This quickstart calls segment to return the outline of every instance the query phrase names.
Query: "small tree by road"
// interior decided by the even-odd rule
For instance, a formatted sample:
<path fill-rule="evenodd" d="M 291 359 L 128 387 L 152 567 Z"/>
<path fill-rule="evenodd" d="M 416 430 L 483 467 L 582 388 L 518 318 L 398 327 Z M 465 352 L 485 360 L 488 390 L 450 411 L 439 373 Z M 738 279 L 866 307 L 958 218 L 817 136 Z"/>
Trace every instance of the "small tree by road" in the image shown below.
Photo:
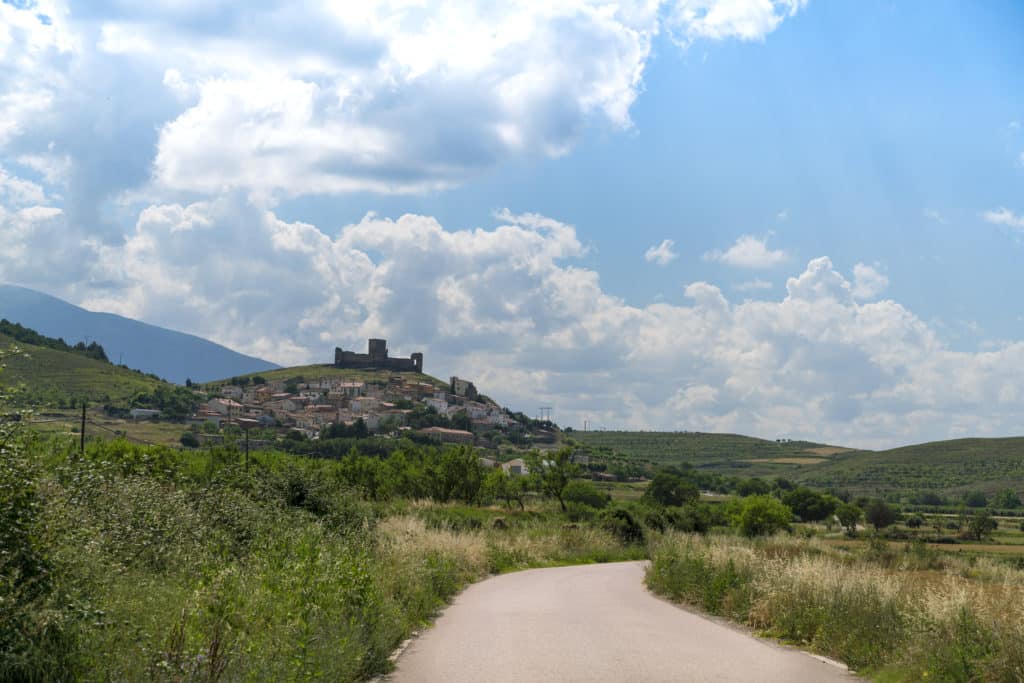
<path fill-rule="evenodd" d="M 564 491 L 569 482 L 579 474 L 579 467 L 572 462 L 572 449 L 567 447 L 552 453 L 541 454 L 535 451 L 527 455 L 526 460 L 529 471 L 529 476 L 537 482 L 537 489 L 543 494 L 557 499 L 563 512 L 567 510 L 564 495 Z"/>

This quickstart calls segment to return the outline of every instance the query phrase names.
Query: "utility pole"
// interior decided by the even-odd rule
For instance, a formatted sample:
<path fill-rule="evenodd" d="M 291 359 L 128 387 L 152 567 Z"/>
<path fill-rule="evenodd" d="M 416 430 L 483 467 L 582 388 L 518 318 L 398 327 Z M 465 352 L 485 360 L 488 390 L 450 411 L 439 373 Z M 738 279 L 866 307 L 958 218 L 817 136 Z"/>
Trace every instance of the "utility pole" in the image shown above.
<path fill-rule="evenodd" d="M 245 470 L 247 474 L 249 470 L 249 429 L 247 426 L 245 429 Z"/>
<path fill-rule="evenodd" d="M 82 405 L 82 409 L 80 431 L 80 454 L 84 456 L 85 437 L 86 415 L 86 402 L 87 401 L 83 400 Z"/>

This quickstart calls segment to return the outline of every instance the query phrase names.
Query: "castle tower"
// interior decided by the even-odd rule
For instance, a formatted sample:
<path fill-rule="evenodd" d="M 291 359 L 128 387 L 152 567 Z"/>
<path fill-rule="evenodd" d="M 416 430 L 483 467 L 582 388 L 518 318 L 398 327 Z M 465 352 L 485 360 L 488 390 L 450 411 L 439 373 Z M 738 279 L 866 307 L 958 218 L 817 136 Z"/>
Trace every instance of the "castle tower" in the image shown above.
<path fill-rule="evenodd" d="M 371 365 L 383 367 L 386 363 L 388 356 L 387 342 L 383 339 L 369 339 L 369 360 Z"/>
<path fill-rule="evenodd" d="M 423 354 L 420 352 L 416 352 L 411 355 L 411 358 L 415 372 L 419 373 L 423 373 Z"/>

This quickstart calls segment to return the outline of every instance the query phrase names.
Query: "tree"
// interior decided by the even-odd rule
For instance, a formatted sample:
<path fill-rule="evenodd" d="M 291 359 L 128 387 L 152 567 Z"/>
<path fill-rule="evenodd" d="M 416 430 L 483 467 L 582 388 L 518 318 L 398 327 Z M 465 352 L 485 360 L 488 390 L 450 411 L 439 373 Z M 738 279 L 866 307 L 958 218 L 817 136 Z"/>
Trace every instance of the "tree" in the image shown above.
<path fill-rule="evenodd" d="M 998 528 L 998 523 L 988 510 L 979 510 L 972 515 L 967 525 L 967 530 L 964 535 L 970 539 L 980 541 L 989 536 Z"/>
<path fill-rule="evenodd" d="M 180 442 L 184 447 L 191 448 L 195 448 L 199 447 L 200 443 L 196 435 L 191 431 L 186 431 L 180 438 Z"/>
<path fill-rule="evenodd" d="M 913 529 L 917 529 L 923 526 L 924 522 L 924 518 L 919 514 L 914 514 L 907 519 L 906 522 L 907 527 Z"/>
<path fill-rule="evenodd" d="M 572 450 L 569 446 L 561 449 L 554 453 L 547 453 L 542 457 L 536 450 L 527 455 L 526 460 L 530 475 L 537 483 L 537 487 L 543 495 L 555 498 L 559 501 L 562 511 L 566 512 L 566 504 L 564 498 L 564 490 L 570 481 L 578 475 L 579 467 L 572 462 Z"/>
<path fill-rule="evenodd" d="M 739 481 L 736 486 L 736 493 L 742 497 L 757 495 L 763 495 L 769 493 L 771 487 L 764 480 L 756 478 L 752 478 Z"/>
<path fill-rule="evenodd" d="M 644 497 L 664 506 L 680 506 L 699 498 L 699 491 L 695 485 L 678 475 L 668 471 L 660 471 L 653 478 L 644 493 Z"/>
<path fill-rule="evenodd" d="M 1017 492 L 1012 489 L 1004 489 L 995 494 L 992 501 L 992 507 L 999 509 L 1014 509 L 1021 506 L 1021 500 Z"/>
<path fill-rule="evenodd" d="M 527 490 L 526 485 L 529 480 L 525 477 L 508 475 L 501 467 L 491 468 L 484 478 L 481 491 L 482 495 L 491 499 L 499 499 L 504 501 L 507 507 L 511 507 L 514 501 L 521 510 L 525 509 L 524 499 Z"/>
<path fill-rule="evenodd" d="M 972 491 L 965 494 L 963 501 L 967 507 L 976 508 L 985 508 L 988 504 L 988 499 L 984 492 L 976 491 Z"/>
<path fill-rule="evenodd" d="M 471 446 L 464 445 L 444 449 L 432 469 L 433 497 L 438 502 L 447 502 L 452 499 L 467 503 L 475 503 L 480 494 L 484 476 L 477 454 Z"/>
<path fill-rule="evenodd" d="M 863 511 L 857 506 L 850 503 L 843 503 L 838 505 L 835 511 L 835 515 L 846 531 L 848 536 L 855 536 L 858 523 L 863 516 Z"/>
<path fill-rule="evenodd" d="M 838 502 L 835 498 L 814 491 L 806 487 L 799 487 L 783 493 L 782 500 L 801 520 L 806 522 L 821 521 L 832 515 Z"/>
<path fill-rule="evenodd" d="M 768 535 L 784 529 L 788 529 L 793 517 L 792 510 L 776 498 L 766 495 L 756 495 L 747 497 L 743 502 L 734 524 L 743 535 L 749 537 Z"/>
<path fill-rule="evenodd" d="M 874 526 L 877 531 L 892 525 L 897 520 L 897 513 L 881 499 L 876 499 L 871 501 L 864 512 L 866 521 Z"/>

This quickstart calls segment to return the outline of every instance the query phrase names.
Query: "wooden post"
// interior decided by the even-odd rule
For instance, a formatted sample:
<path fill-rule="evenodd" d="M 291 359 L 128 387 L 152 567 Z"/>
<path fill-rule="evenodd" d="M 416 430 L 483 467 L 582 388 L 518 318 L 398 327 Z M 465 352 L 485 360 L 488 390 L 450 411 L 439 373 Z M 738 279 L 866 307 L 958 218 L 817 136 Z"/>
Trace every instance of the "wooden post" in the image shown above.
<path fill-rule="evenodd" d="M 86 402 L 84 399 L 82 405 L 82 410 L 80 430 L 80 454 L 84 456 L 85 437 L 86 417 Z"/>

